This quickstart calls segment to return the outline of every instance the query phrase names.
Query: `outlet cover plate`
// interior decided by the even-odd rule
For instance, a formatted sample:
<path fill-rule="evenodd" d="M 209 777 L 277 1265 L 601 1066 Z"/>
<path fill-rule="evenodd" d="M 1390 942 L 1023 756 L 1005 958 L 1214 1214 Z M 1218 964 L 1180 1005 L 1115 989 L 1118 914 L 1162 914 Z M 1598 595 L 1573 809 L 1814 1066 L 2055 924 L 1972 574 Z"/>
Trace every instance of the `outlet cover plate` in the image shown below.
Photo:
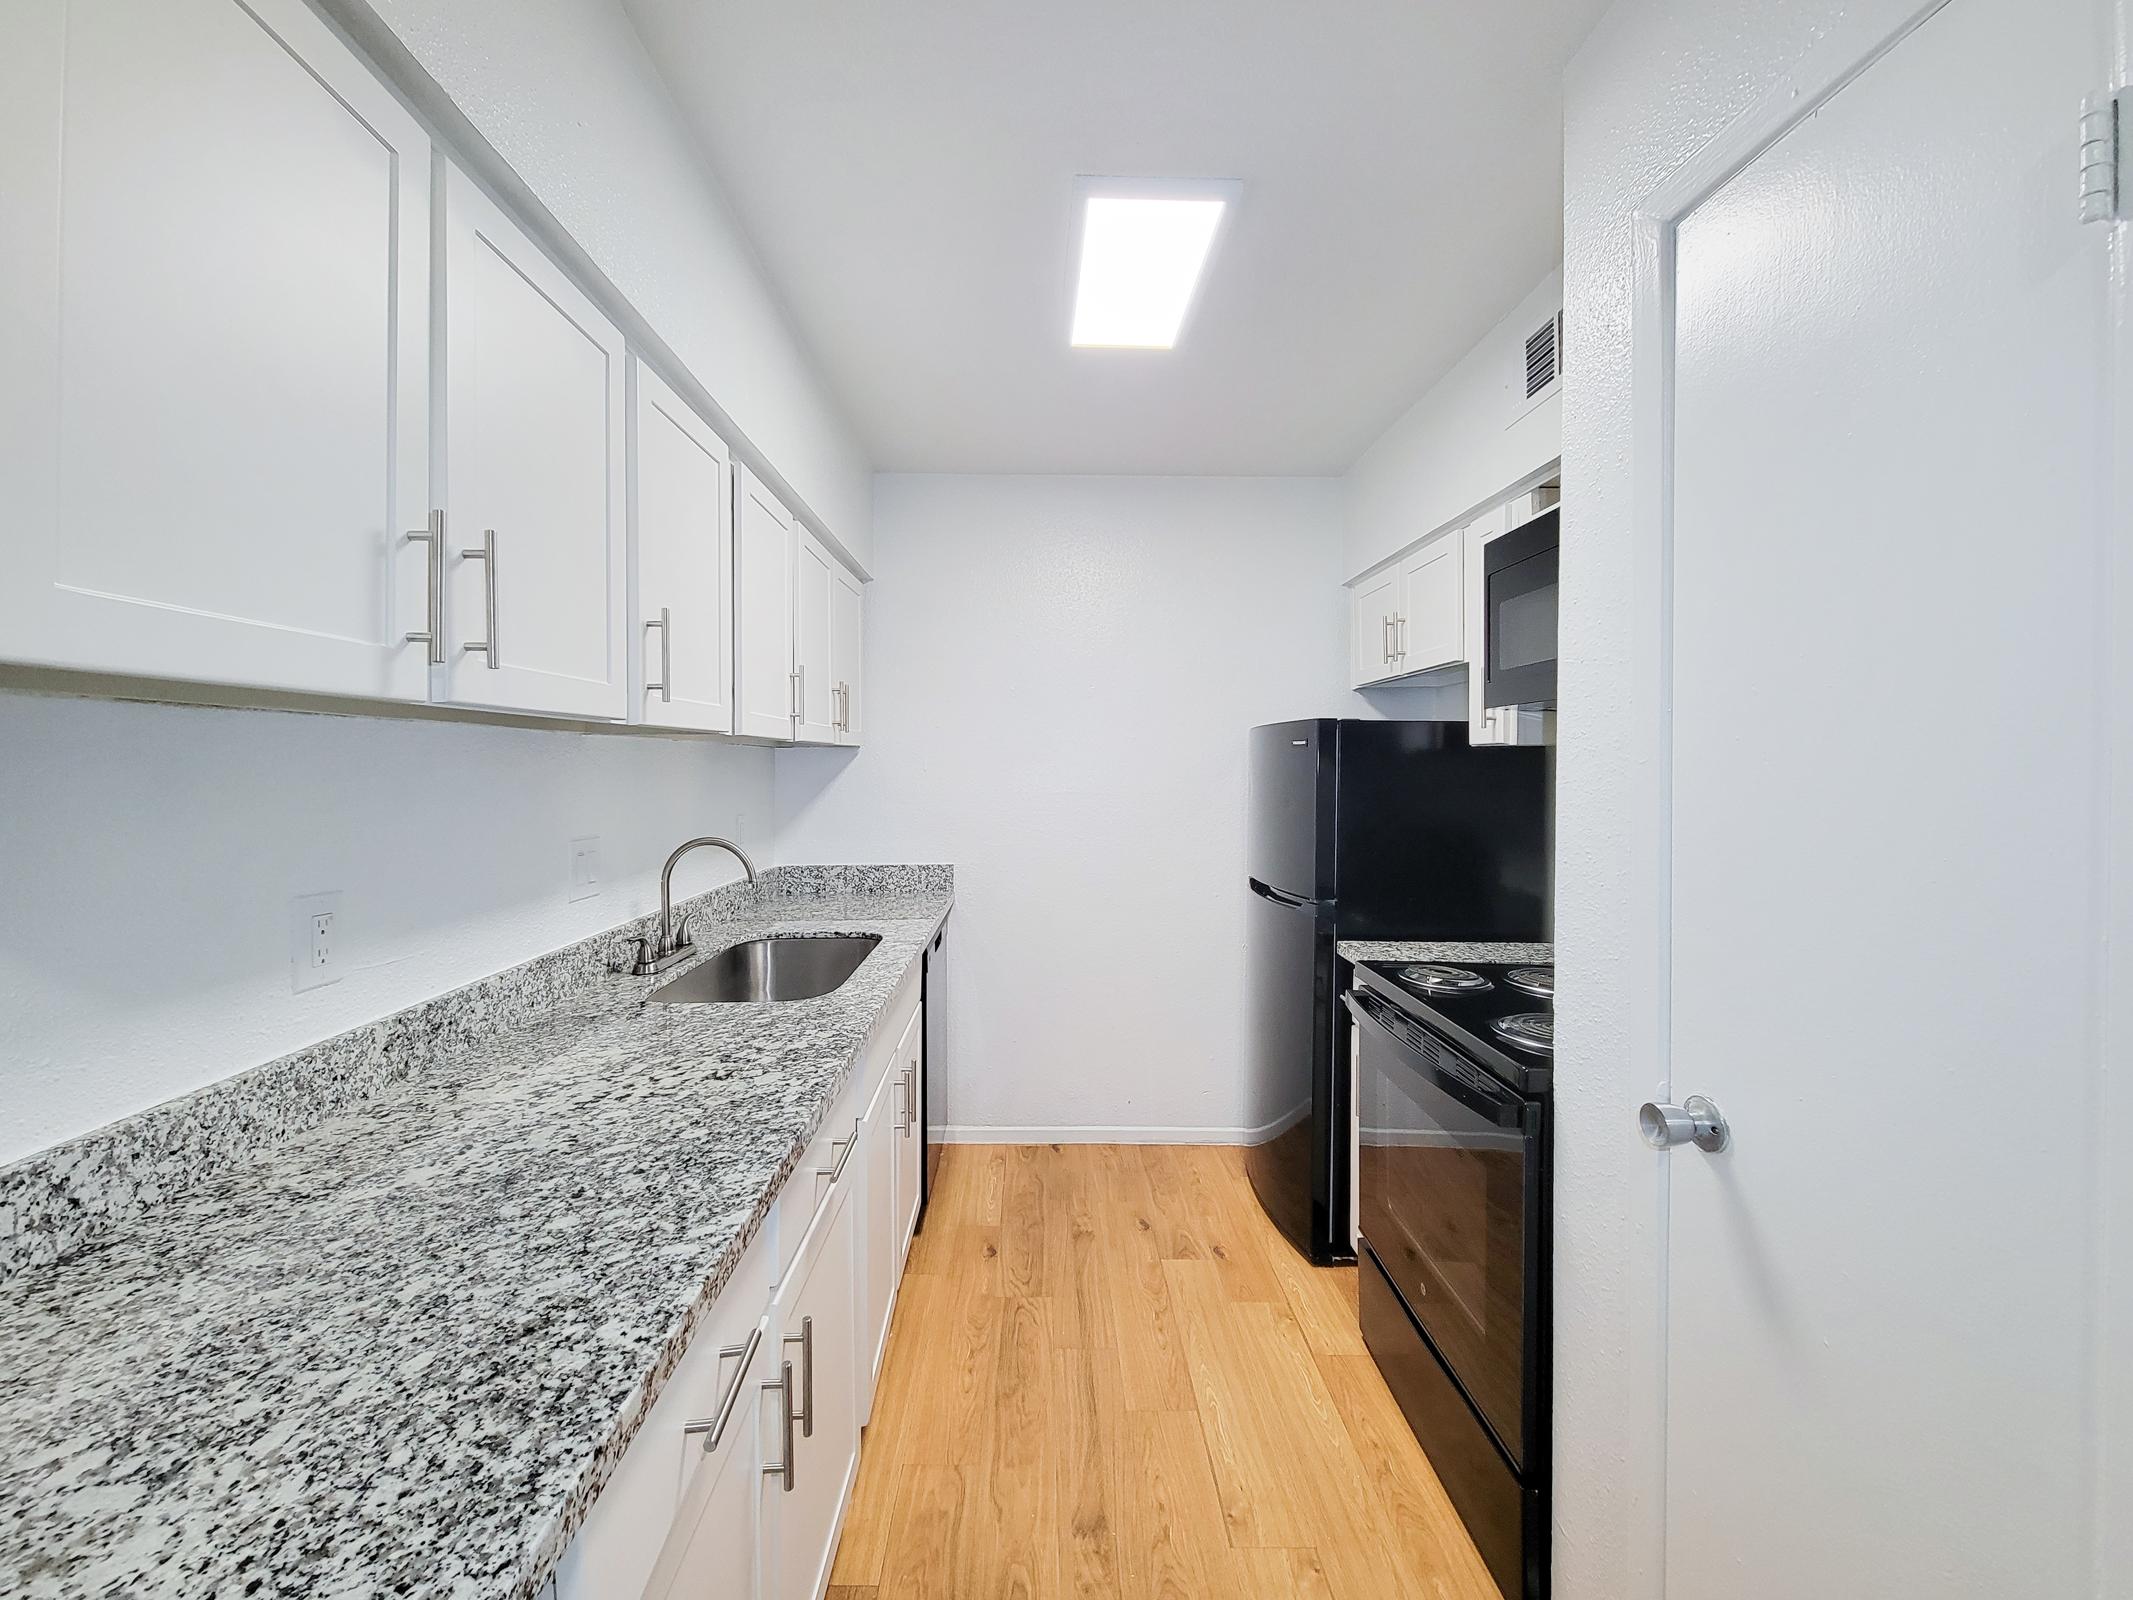
<path fill-rule="evenodd" d="M 296 896 L 292 906 L 290 953 L 292 992 L 302 992 L 339 981 L 344 964 L 343 948 L 345 927 L 341 919 L 341 892 L 335 891 Z"/>
<path fill-rule="evenodd" d="M 570 902 L 576 902 L 596 897 L 601 893 L 599 853 L 600 841 L 599 836 L 587 836 L 571 840 L 569 853 L 570 869 Z"/>

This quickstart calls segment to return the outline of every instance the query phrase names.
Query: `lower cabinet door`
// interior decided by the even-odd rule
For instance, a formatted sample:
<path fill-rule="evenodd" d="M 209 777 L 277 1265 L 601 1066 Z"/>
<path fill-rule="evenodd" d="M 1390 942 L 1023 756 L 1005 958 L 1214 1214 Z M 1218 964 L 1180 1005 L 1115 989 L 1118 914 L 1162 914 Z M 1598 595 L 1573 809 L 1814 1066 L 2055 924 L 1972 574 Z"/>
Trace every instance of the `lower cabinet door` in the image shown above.
<path fill-rule="evenodd" d="M 858 1312 L 854 1280 L 855 1223 L 860 1210 L 845 1179 L 840 1179 L 820 1211 L 772 1305 L 772 1325 L 781 1340 L 774 1357 L 789 1386 L 790 1425 L 781 1430 L 779 1473 L 766 1472 L 762 1481 L 763 1523 L 774 1571 L 767 1575 L 777 1600 L 821 1600 L 858 1463 L 857 1369 Z"/>
<path fill-rule="evenodd" d="M 758 1524 L 765 1437 L 775 1438 L 783 1391 L 762 1381 L 772 1357 L 766 1337 L 740 1372 L 736 1401 L 724 1417 L 704 1420 L 724 1424 L 687 1480 L 671 1535 L 644 1593 L 648 1600 L 763 1600 L 761 1545 Z"/>
<path fill-rule="evenodd" d="M 896 1269 L 900 1273 L 917 1225 L 922 1199 L 923 1168 L 926 1156 L 925 1135 L 920 1116 L 921 1096 L 920 1080 L 924 1072 L 925 1012 L 915 1011 L 904 1033 L 892 1071 L 892 1081 L 900 1085 L 899 1135 L 895 1155 L 894 1212 L 893 1233 Z"/>
<path fill-rule="evenodd" d="M 893 1056 L 860 1125 L 861 1213 L 856 1277 L 861 1295 L 858 1349 L 859 1421 L 868 1421 L 885 1351 L 902 1256 L 897 1235 L 899 1164 L 903 1155 L 902 1121 L 902 1060 Z"/>

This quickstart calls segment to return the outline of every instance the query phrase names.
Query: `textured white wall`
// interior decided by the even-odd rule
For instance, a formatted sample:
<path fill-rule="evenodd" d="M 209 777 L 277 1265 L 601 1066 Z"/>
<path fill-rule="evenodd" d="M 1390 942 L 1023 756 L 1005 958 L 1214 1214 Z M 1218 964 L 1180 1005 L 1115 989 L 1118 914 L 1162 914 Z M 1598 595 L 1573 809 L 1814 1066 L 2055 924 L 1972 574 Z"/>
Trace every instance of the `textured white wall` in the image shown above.
<path fill-rule="evenodd" d="M 1357 576 L 1417 540 L 1498 499 L 1513 484 L 1540 470 L 1561 453 L 1562 390 L 1530 403 L 1523 392 L 1524 339 L 1562 306 L 1562 275 L 1552 273 L 1377 439 L 1346 474 L 1346 540 L 1343 579 Z M 1577 333 L 1573 328 L 1564 337 L 1565 354 L 1573 360 Z"/>
<path fill-rule="evenodd" d="M 869 591 L 866 744 L 857 751 L 780 751 L 775 775 L 782 861 L 946 859 L 958 866 L 952 1079 L 945 1088 L 951 1123 L 1041 1134 L 1093 1128 L 1229 1134 L 1263 1120 L 1245 1098 L 1243 920 L 1247 729 L 1303 715 L 1373 715 L 1345 686 L 1345 596 L 1340 587 L 1339 485 L 1335 480 L 884 476 L 876 480 L 877 580 Z M 1396 694 L 1376 709 L 1406 715 Z"/>
<path fill-rule="evenodd" d="M 613 0 L 323 0 L 332 13 L 367 9 L 387 26 L 835 536 L 864 564 L 870 559 L 869 462 L 864 448 L 816 371 L 632 26 Z"/>
<path fill-rule="evenodd" d="M 657 870 L 669 849 L 693 832 L 731 833 L 764 864 L 772 854 L 770 752 L 710 743 L 471 725 L 127 704 L 0 693 L 0 809 L 11 845 L 0 907 L 0 1162 L 27 1153 L 657 908 Z M 340 982 L 296 995 L 289 974 L 293 896 L 341 890 Z M 599 835 L 604 884 L 595 899 L 569 901 L 569 841 Z M 697 893 L 739 875 L 724 857 L 701 851 L 676 871 L 676 893 Z"/>

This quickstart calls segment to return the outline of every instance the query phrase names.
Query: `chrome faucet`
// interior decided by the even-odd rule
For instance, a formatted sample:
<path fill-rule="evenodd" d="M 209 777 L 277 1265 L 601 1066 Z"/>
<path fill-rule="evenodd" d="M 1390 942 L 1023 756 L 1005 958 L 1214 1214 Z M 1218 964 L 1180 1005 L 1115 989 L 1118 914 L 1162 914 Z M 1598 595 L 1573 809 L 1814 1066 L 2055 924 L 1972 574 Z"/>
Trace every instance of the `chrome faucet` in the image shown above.
<path fill-rule="evenodd" d="M 671 896 L 671 880 L 675 867 L 684 856 L 701 847 L 713 846 L 726 850 L 739 862 L 751 887 L 757 882 L 757 873 L 747 853 L 734 841 L 714 836 L 702 836 L 684 842 L 671 853 L 663 867 L 660 883 L 660 916 L 656 939 L 652 941 L 638 940 L 639 954 L 630 971 L 637 975 L 655 973 L 673 965 L 693 953 L 693 945 L 688 936 L 688 917 L 684 917 L 678 927 L 674 925 Z"/>

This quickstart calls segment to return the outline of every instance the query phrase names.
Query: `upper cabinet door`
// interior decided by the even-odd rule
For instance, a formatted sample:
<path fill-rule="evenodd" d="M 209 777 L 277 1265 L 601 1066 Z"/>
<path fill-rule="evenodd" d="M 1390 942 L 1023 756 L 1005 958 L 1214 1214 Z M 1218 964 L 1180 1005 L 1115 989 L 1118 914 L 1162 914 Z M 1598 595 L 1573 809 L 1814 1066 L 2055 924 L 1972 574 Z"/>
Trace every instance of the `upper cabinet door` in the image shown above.
<path fill-rule="evenodd" d="M 794 520 L 784 507 L 750 471 L 743 467 L 735 471 L 734 591 L 736 733 L 785 741 L 793 738 L 796 707 L 793 642 Z"/>
<path fill-rule="evenodd" d="M 441 248 L 444 319 L 440 372 L 446 425 L 442 443 L 447 591 L 446 697 L 455 702 L 574 717 L 620 719 L 627 713 L 625 629 L 624 348 L 622 337 L 590 301 L 464 173 L 446 165 Z"/>
<path fill-rule="evenodd" d="M 824 547 L 804 527 L 798 529 L 795 546 L 795 582 L 794 664 L 799 715 L 794 738 L 803 743 L 833 743 L 836 731 L 834 680 L 831 658 L 833 572 L 838 568 Z"/>
<path fill-rule="evenodd" d="M 402 637 L 424 625 L 424 548 L 403 538 L 426 519 L 430 144 L 418 124 L 300 0 L 47 0 L 7 8 L 0 71 L 0 470 L 7 512 L 0 524 L 0 657 L 65 667 L 325 693 L 419 700 L 427 691 L 426 648 Z"/>
<path fill-rule="evenodd" d="M 733 729 L 732 546 L 730 476 L 727 450 L 708 425 L 650 370 L 632 360 L 632 514 L 636 554 L 632 635 L 638 641 L 636 682 L 643 723 L 730 733 Z"/>
<path fill-rule="evenodd" d="M 1362 581 L 1351 592 L 1351 671 L 1353 684 L 1362 685 L 1382 680 L 1395 675 L 1393 638 L 1397 611 L 1398 568 L 1390 568 Z"/>
<path fill-rule="evenodd" d="M 862 664 L 864 599 L 862 582 L 841 565 L 833 565 L 831 572 L 830 670 L 833 690 L 834 741 L 842 746 L 861 743 L 863 720 Z"/>
<path fill-rule="evenodd" d="M 1434 538 L 1401 563 L 1400 606 L 1394 630 L 1395 668 L 1402 673 L 1419 672 L 1465 661 L 1463 613 L 1465 601 L 1461 583 L 1464 536 L 1458 529 Z"/>

